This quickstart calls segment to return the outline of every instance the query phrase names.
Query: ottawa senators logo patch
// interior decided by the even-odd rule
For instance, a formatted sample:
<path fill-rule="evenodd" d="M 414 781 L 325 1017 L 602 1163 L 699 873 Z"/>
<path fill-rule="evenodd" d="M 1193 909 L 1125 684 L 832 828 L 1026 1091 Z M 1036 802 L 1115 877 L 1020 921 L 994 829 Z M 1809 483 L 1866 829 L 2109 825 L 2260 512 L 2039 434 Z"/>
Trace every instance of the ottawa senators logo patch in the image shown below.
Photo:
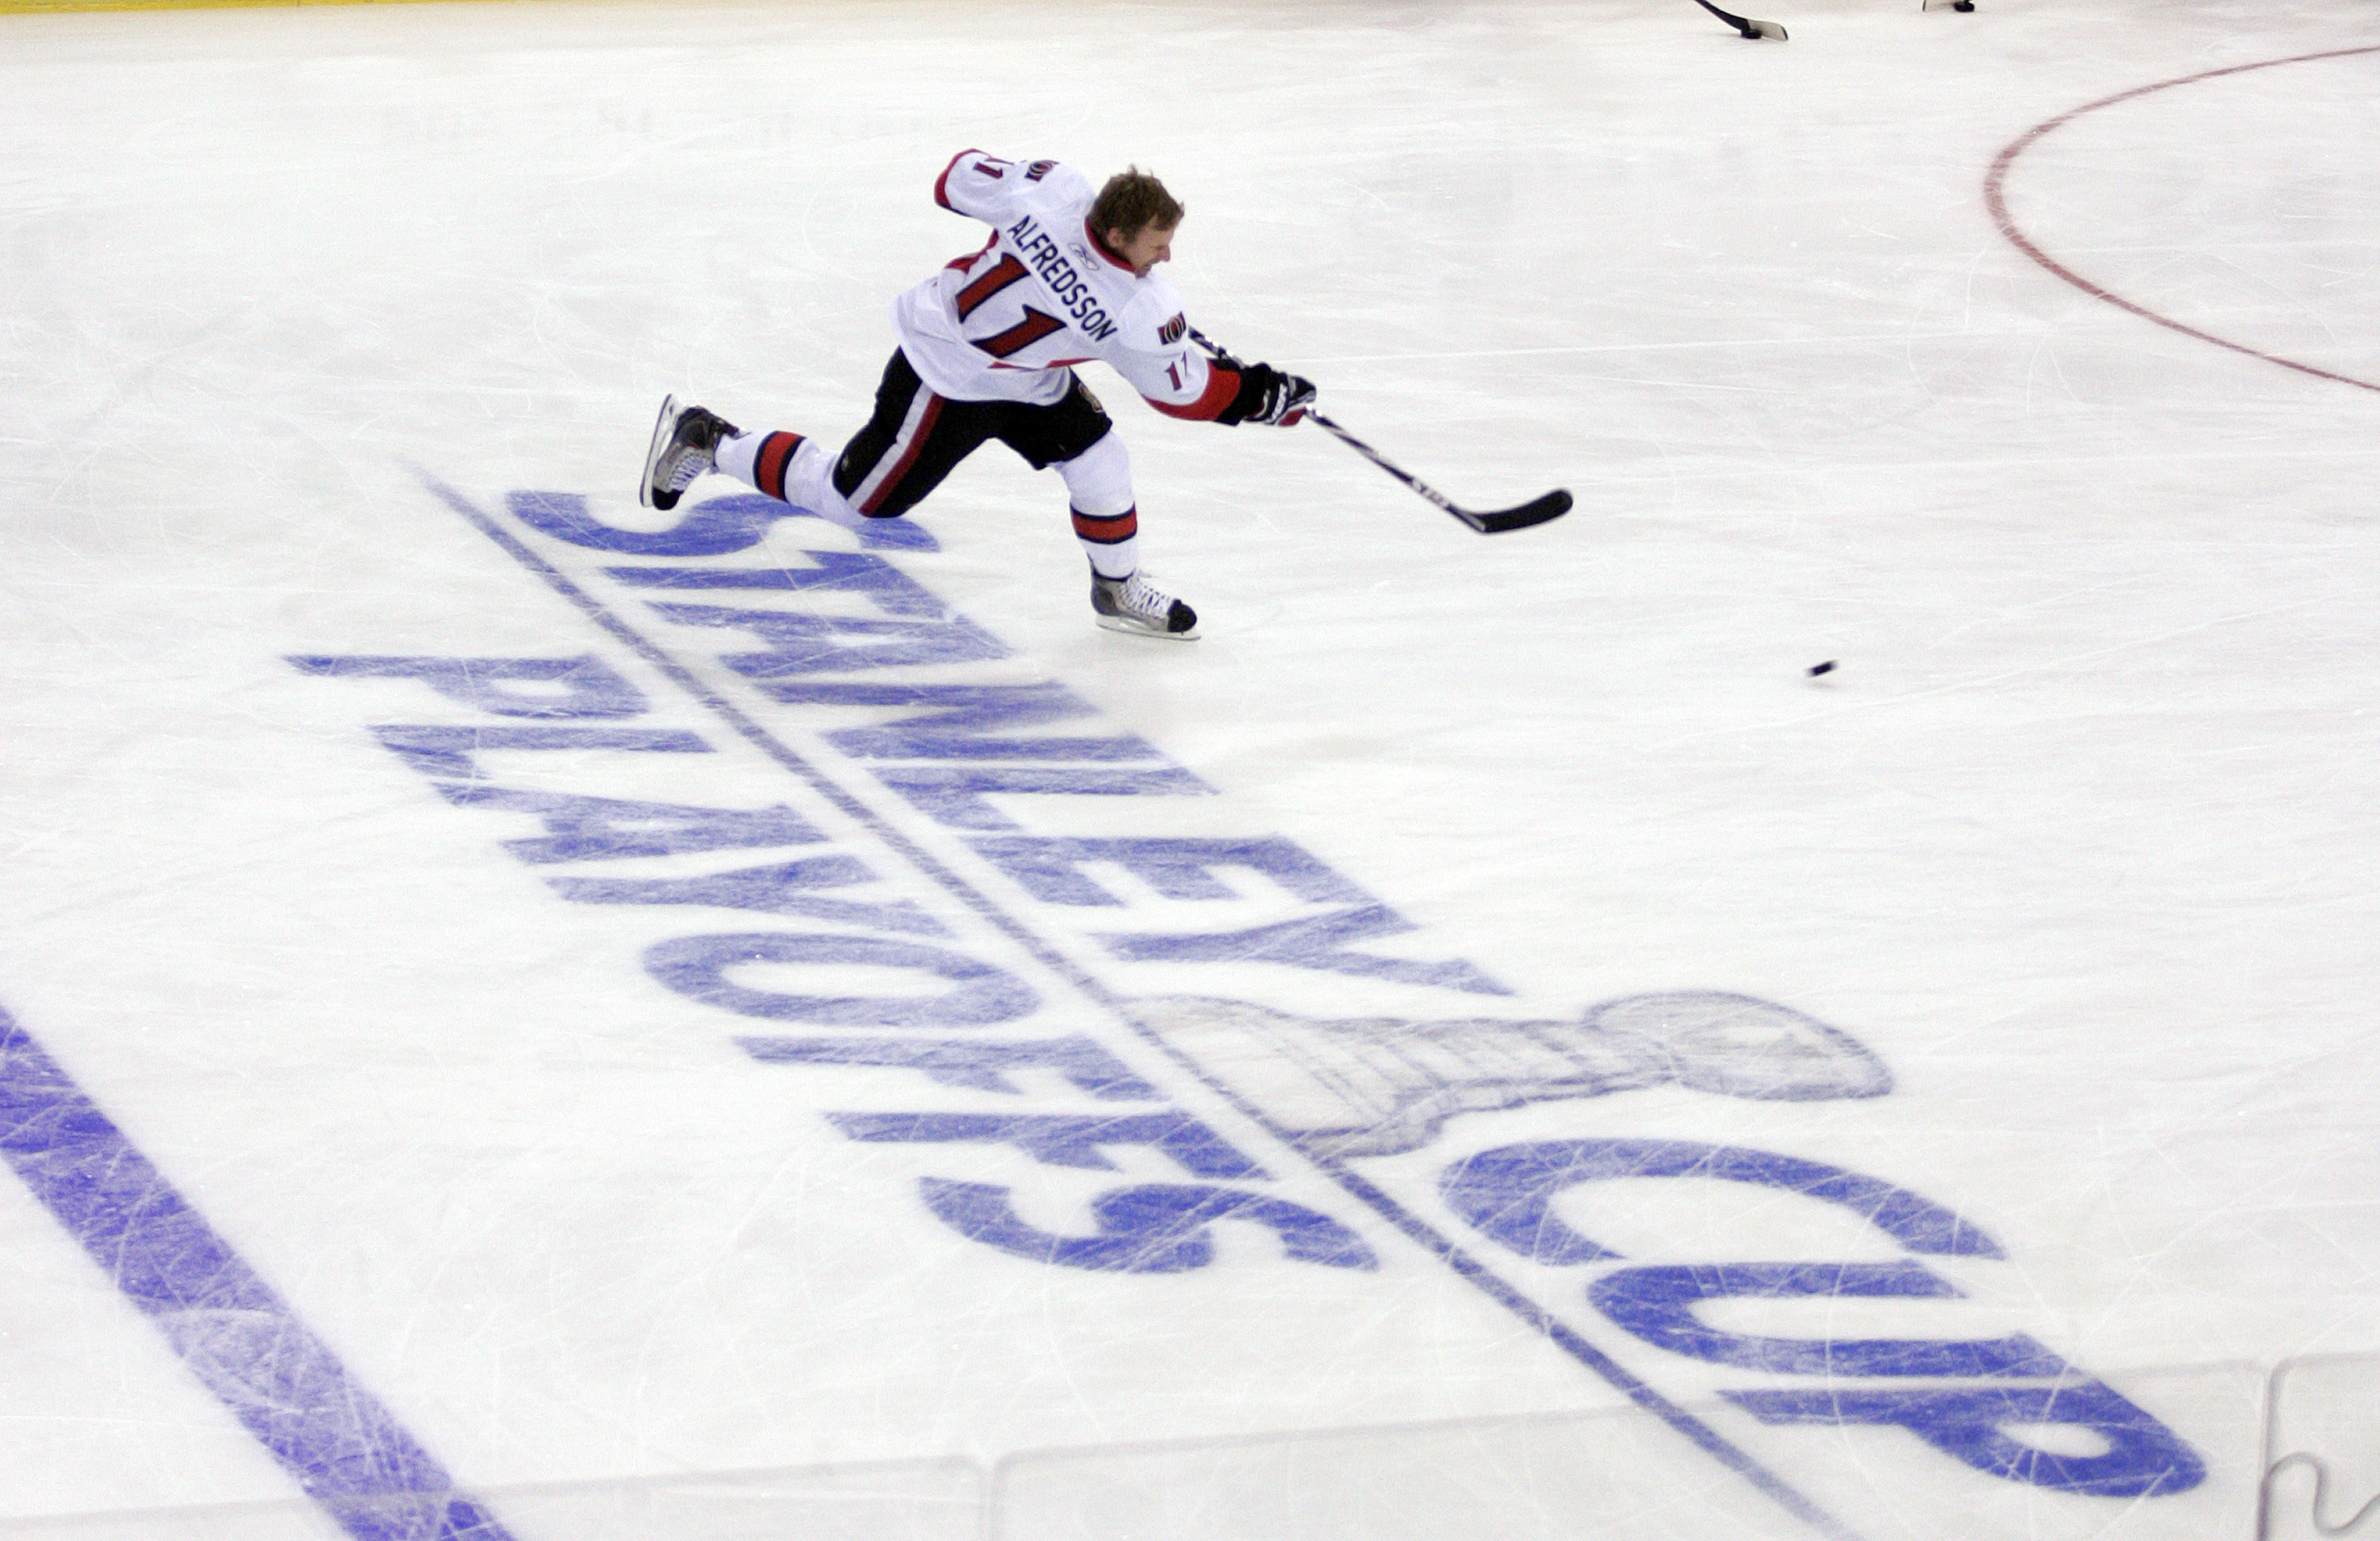
<path fill-rule="evenodd" d="M 1026 171 L 1026 181 L 1037 183 L 1044 178 L 1058 164 L 1055 160 L 1044 160 L 1032 162 Z"/>
<path fill-rule="evenodd" d="M 1181 342 L 1187 333 L 1186 314 L 1178 313 L 1160 326 L 1158 333 L 1160 343 L 1169 346 Z"/>

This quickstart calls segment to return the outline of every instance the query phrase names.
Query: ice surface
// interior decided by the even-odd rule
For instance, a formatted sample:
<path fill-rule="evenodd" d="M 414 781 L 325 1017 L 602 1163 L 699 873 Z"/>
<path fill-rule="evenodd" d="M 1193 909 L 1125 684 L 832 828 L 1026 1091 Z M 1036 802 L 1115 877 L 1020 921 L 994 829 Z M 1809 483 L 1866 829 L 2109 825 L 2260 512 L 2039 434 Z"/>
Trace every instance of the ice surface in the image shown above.
<path fill-rule="evenodd" d="M 2378 14 L 2357 3 L 1761 0 L 1792 42 L 1743 42 L 1684 0 L 1488 4 L 549 4 L 0 17 L 6 820 L 0 1004 L 115 1135 L 46 1188 L 20 1078 L 0 1224 L 0 1536 L 415 1535 L 319 1496 L 330 1405 L 379 1410 L 506 1535 L 1217 1537 L 2240 1537 L 2275 1477 L 2266 1535 L 2312 1535 L 2372 1497 L 2380 1325 L 2373 938 L 2380 915 Z M 1089 370 L 1132 450 L 1148 564 L 1202 614 L 1196 646 L 1154 648 L 1094 629 L 1059 481 L 987 449 L 892 539 L 748 516 L 704 552 L 635 503 L 634 470 L 662 392 L 835 443 L 857 426 L 889 346 L 892 296 L 983 237 L 930 202 L 932 177 L 965 147 L 1159 171 L 1190 206 L 1172 272 L 1202 331 L 1317 380 L 1334 417 L 1467 505 L 1573 489 L 1565 520 L 1483 540 L 1316 431 L 1225 431 L 1163 419 Z M 1731 1096 L 1727 1064 L 1683 1074 L 1629 1001 L 1738 1000 L 1850 1041 L 1836 1095 Z M 218 1244 L 259 1282 L 235 1319 L 159 1309 L 136 1282 Z M 163 1227 L 113 1207 L 136 1155 L 189 1207 Z M 1936 1443 L 1878 1416 L 1878 1398 L 1927 1396 Z"/>

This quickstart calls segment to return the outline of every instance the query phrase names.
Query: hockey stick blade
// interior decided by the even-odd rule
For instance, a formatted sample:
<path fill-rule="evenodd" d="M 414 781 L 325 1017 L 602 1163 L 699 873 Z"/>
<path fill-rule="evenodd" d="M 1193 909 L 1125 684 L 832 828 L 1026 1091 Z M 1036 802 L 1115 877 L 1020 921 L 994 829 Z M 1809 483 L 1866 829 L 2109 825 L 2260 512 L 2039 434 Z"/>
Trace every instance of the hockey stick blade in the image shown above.
<path fill-rule="evenodd" d="M 1309 407 L 1304 415 L 1429 503 L 1480 534 L 1493 534 L 1545 523 L 1568 512 L 1573 503 L 1567 490 L 1557 490 L 1515 508 L 1482 513 L 1462 508 L 1433 488 L 1387 459 L 1384 455 L 1321 413 Z"/>
<path fill-rule="evenodd" d="M 1572 496 L 1567 490 L 1557 489 L 1525 504 L 1508 509 L 1485 514 L 1450 508 L 1455 516 L 1483 534 L 1496 534 L 1542 524 L 1560 516 L 1572 507 Z"/>
<path fill-rule="evenodd" d="M 1727 24 L 1734 28 L 1742 37 L 1749 40 L 1770 39 L 1777 41 L 1788 41 L 1788 35 L 1785 28 L 1774 22 L 1738 16 L 1723 9 L 1706 0 L 1696 0 L 1704 8 Z"/>
<path fill-rule="evenodd" d="M 1463 509 L 1310 406 L 1301 409 L 1300 416 L 1323 429 L 1427 501 L 1479 533 L 1493 534 L 1545 523 L 1568 512 L 1573 503 L 1567 490 L 1557 490 L 1513 508 L 1483 513 Z M 1230 367 L 1244 368 L 1231 353 L 1193 327 L 1186 334 L 1197 346 Z"/>

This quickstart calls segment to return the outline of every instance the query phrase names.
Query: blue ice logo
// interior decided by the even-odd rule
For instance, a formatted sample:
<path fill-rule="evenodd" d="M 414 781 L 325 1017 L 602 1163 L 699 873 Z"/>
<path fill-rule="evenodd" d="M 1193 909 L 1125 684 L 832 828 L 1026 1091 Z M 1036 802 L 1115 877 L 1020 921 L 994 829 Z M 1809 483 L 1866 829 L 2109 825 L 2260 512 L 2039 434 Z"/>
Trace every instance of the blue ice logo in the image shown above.
<path fill-rule="evenodd" d="M 1791 1007 L 1725 990 L 1684 989 L 1613 998 L 1572 1017 L 1469 1014 L 1513 992 L 1465 959 L 1415 955 L 1412 922 L 1282 835 L 1232 830 L 1207 783 L 1135 734 L 1080 731 L 1098 710 L 1055 680 L 1015 680 L 1011 651 L 877 551 L 782 550 L 734 565 L 710 561 L 759 546 L 788 514 L 739 497 L 696 505 L 669 530 L 628 530 L 594 518 L 581 495 L 516 492 L 508 507 L 530 533 L 630 561 L 599 572 L 650 618 L 640 625 L 456 492 L 431 487 L 686 698 L 658 706 L 601 658 L 298 656 L 310 674 L 414 678 L 451 703 L 438 721 L 373 723 L 372 734 L 455 804 L 541 822 L 504 842 L 572 903 L 650 907 L 662 934 L 643 950 L 648 975 L 680 997 L 784 1035 L 737 1038 L 758 1063 L 922 1076 L 869 1076 L 870 1108 L 825 1113 L 844 1139 L 915 1150 L 914 1192 L 936 1219 L 974 1243 L 1042 1265 L 1111 1274 L 1185 1276 L 1225 1266 L 1383 1269 L 1391 1234 L 1419 1245 L 1826 1535 L 1848 1535 L 1824 1510 L 1629 1367 L 1693 1365 L 1741 1430 L 1805 1426 L 1915 1440 L 1985 1475 L 2081 1498 L 2139 1499 L 2200 1487 L 2206 1464 L 2157 1418 L 2028 1335 L 1809 1336 L 1795 1302 L 1850 1299 L 1907 1309 L 1912 1329 L 1971 1292 L 1955 1269 L 2007 1256 L 1984 1229 L 1917 1192 L 1803 1154 L 1683 1138 L 1545 1137 L 1544 1121 L 1468 1132 L 1436 1174 L 1395 1159 L 1437 1143 L 1452 1117 L 1663 1086 L 1757 1101 L 1879 1098 L 1893 1088 L 1888 1068 L 1858 1040 Z M 1846 1254 L 1713 1256 L 1697 1241 L 1649 1249 L 1560 1206 L 1617 1180 L 1720 1184 L 1815 1202 L 1867 1223 Z M 686 802 L 638 802 L 565 783 L 610 760 L 664 754 Z M 726 747 L 740 739 L 816 796 L 819 821 L 783 803 L 759 808 Z M 1334 976 L 1400 1014 L 1333 1017 L 1286 1011 Z M 706 851 L 771 853 L 732 871 L 618 871 L 616 859 Z M 740 702 L 679 659 L 687 646 L 750 686 Z M 686 934 L 667 916 L 740 911 L 735 930 Z M 538 750 L 572 754 L 535 783 L 503 784 Z M 1266 1136 L 1311 1165 L 1304 1175 L 1272 1170 Z M 689 590 L 735 594 L 735 607 L 684 603 Z M 970 915 L 1023 950 L 984 947 Z M 677 725 L 693 708 L 730 731 Z M 1496 1252 L 1533 1271 L 1503 1278 Z"/>

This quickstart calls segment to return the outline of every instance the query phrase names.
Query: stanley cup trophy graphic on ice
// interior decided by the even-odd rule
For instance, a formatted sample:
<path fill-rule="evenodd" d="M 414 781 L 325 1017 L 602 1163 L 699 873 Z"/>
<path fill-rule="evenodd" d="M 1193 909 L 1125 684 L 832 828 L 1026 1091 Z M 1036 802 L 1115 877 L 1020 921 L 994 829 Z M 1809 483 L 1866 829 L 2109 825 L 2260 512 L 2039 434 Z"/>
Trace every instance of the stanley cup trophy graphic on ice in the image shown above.
<path fill-rule="evenodd" d="M 1306 1018 L 1241 1001 L 1185 996 L 1156 997 L 1135 1002 L 1135 1015 L 1172 1047 L 1246 1098 L 1276 1128 L 1325 1157 L 1385 1156 L 1427 1146 L 1450 1116 L 1545 1100 L 1589 1098 L 1666 1084 L 1763 1101 L 1880 1097 L 1892 1086 L 1888 1069 L 1855 1038 L 1800 1013 L 1747 996 L 1714 991 L 1679 991 L 1626 997 L 1594 1007 L 1579 1020 Z"/>

